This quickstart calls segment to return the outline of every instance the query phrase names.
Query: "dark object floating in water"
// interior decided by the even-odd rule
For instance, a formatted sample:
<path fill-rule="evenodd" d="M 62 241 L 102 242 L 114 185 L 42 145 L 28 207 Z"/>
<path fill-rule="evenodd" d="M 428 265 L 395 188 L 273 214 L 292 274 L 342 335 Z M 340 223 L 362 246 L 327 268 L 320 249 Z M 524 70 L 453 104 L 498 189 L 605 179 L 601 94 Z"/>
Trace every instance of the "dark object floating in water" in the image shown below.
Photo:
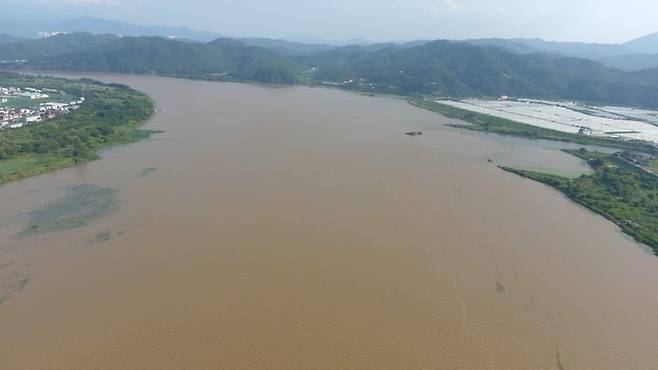
<path fill-rule="evenodd" d="M 490 158 L 488 158 L 487 161 L 489 163 L 493 163 L 493 160 Z"/>
<path fill-rule="evenodd" d="M 416 136 L 422 136 L 423 134 L 423 132 L 419 131 L 417 132 L 407 132 L 406 135 L 409 136 L 413 137 Z"/>

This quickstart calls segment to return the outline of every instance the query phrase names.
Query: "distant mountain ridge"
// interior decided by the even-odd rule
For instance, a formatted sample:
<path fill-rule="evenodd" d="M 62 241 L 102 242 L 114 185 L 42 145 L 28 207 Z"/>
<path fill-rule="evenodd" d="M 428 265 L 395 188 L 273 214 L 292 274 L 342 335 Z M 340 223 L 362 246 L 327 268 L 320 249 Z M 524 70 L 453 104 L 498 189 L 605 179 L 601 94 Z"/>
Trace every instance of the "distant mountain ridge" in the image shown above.
<path fill-rule="evenodd" d="M 209 43 L 188 42 L 158 37 L 124 37 L 84 50 L 52 56 L 43 56 L 30 59 L 28 63 L 17 66 L 44 70 L 91 71 L 167 75 L 172 76 L 230 81 L 254 81 L 268 83 L 292 84 L 298 82 L 298 66 L 278 54 L 265 49 L 250 46 L 238 41 L 227 39 L 218 39 Z"/>
<path fill-rule="evenodd" d="M 542 53 L 581 58 L 598 61 L 612 67 L 630 71 L 658 67 L 658 62 L 655 57 L 658 53 L 658 33 L 641 37 L 622 44 L 603 44 L 576 42 L 556 42 L 539 39 L 502 39 L 498 38 L 465 40 L 473 45 L 497 47 L 518 54 Z M 147 37 L 159 36 L 199 42 L 209 42 L 223 36 L 213 32 L 197 31 L 184 27 L 146 26 L 85 16 L 62 21 L 19 21 L 9 18 L 0 18 L 0 32 L 11 36 L 0 36 L 0 44 L 21 41 L 15 37 L 26 38 L 38 38 L 46 34 L 51 35 L 58 32 L 70 33 L 83 32 L 95 34 L 113 34 L 118 36 Z M 397 43 L 371 44 L 364 40 L 355 39 L 350 42 L 331 42 L 327 41 L 305 42 L 257 37 L 233 38 L 251 46 L 256 46 L 288 56 L 302 56 L 346 46 L 366 46 L 395 44 Z M 414 41 L 416 45 L 427 41 Z"/>
<path fill-rule="evenodd" d="M 152 36 L 171 37 L 208 42 L 220 37 L 221 35 L 213 32 L 199 31 L 195 31 L 185 27 L 151 26 L 144 26 L 118 21 L 102 19 L 86 16 L 84 16 L 62 21 L 20 21 L 10 18 L 4 18 L 0 19 L 0 33 L 4 33 L 24 38 L 37 38 L 42 37 L 44 32 L 54 33 L 59 32 L 69 33 L 84 32 L 95 34 L 113 34 L 119 36 L 131 36 L 135 37 L 144 36 Z"/>
<path fill-rule="evenodd" d="M 371 51 L 357 47 L 340 48 L 300 59 L 308 67 L 316 67 L 315 79 L 329 81 L 354 81 L 374 85 L 379 89 L 398 94 L 422 94 L 451 97 L 488 96 L 492 97 L 504 95 L 557 99 L 571 99 L 585 101 L 651 107 L 658 107 L 658 69 L 648 70 L 637 73 L 624 72 L 591 60 L 538 53 L 526 54 L 513 53 L 498 47 L 480 46 L 462 42 L 436 41 L 408 48 L 392 47 Z"/>
<path fill-rule="evenodd" d="M 646 35 L 630 41 L 622 45 L 627 48 L 632 50 L 636 53 L 653 54 L 658 54 L 658 33 L 651 33 L 653 34 Z"/>
<path fill-rule="evenodd" d="M 649 35 L 621 44 L 605 44 L 570 42 L 553 42 L 540 39 L 481 39 L 467 40 L 465 41 L 475 45 L 497 47 L 512 52 L 521 54 L 542 53 L 582 58 L 601 62 L 606 65 L 623 70 L 632 71 L 658 67 L 658 33 Z"/>
<path fill-rule="evenodd" d="M 254 38 L 239 40 L 219 38 L 210 42 L 190 41 L 157 36 L 119 37 L 113 34 L 97 34 L 78 32 L 41 39 L 33 39 L 0 44 L 0 60 L 28 60 L 23 63 L 4 63 L 3 67 L 48 70 L 89 71 L 152 74 L 225 81 L 251 81 L 281 84 L 309 83 L 316 84 L 327 82 L 361 90 L 409 95 L 424 95 L 462 97 L 505 95 L 554 99 L 570 99 L 601 103 L 658 108 L 658 69 L 650 68 L 635 72 L 627 72 L 604 65 L 595 60 L 565 56 L 569 53 L 590 53 L 591 59 L 606 55 L 607 63 L 627 64 L 628 55 L 614 56 L 621 46 L 593 44 L 581 48 L 578 43 L 554 43 L 536 39 L 493 39 L 460 41 L 417 41 L 406 43 L 387 43 L 338 47 L 322 44 L 303 44 L 286 41 Z M 641 54 L 636 66 L 653 67 L 652 63 L 642 64 L 649 55 Z"/>
<path fill-rule="evenodd" d="M 248 45 L 266 49 L 285 55 L 293 56 L 306 55 L 328 50 L 334 48 L 334 46 L 327 44 L 307 44 L 279 39 L 257 38 L 240 38 L 236 39 Z"/>
<path fill-rule="evenodd" d="M 0 44 L 0 60 L 8 60 L 31 59 L 39 57 L 55 56 L 89 49 L 101 46 L 118 39 L 117 36 L 111 34 L 97 35 L 93 35 L 89 33 L 78 32 L 70 34 L 63 34 L 41 39 L 30 39 L 2 44 Z"/>

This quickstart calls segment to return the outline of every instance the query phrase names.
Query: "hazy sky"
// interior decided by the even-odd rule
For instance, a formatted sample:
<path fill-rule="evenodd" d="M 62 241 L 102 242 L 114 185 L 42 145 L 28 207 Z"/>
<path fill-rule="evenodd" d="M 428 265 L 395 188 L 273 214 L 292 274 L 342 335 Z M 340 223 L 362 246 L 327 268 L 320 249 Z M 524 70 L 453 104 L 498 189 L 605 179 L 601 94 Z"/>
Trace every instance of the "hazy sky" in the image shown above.
<path fill-rule="evenodd" d="M 186 26 L 199 30 L 209 30 L 232 36 L 256 36 L 279 37 L 304 36 L 329 40 L 342 40 L 360 38 L 374 41 L 448 38 L 455 39 L 493 37 L 540 37 L 551 40 L 568 41 L 621 42 L 649 33 L 658 32 L 658 0 L 336 0 L 91 0 L 0 0 L 0 16 L 27 17 L 42 19 L 46 17 L 66 18 L 81 15 L 89 15 L 138 23 Z"/>

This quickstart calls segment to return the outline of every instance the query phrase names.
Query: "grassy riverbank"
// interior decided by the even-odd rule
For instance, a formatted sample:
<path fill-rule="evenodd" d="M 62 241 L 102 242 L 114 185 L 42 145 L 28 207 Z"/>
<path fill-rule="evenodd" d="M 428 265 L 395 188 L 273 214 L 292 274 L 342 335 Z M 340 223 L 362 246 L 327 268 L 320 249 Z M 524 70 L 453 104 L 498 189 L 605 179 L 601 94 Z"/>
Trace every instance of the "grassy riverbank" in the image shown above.
<path fill-rule="evenodd" d="M 464 121 L 470 124 L 454 124 L 450 126 L 465 129 L 483 132 L 514 136 L 530 139 L 541 139 L 576 143 L 584 145 L 601 146 L 615 148 L 625 150 L 637 150 L 652 153 L 656 153 L 658 150 L 649 144 L 638 142 L 630 142 L 613 139 L 572 134 L 525 124 L 518 122 L 485 114 L 470 111 L 458 108 L 428 100 L 420 99 L 410 101 L 410 103 L 418 107 L 435 112 L 439 113 L 447 117 Z"/>
<path fill-rule="evenodd" d="M 653 160 L 638 164 L 628 160 L 638 153 L 648 153 L 650 158 L 655 158 L 658 151 L 654 145 L 641 142 L 630 142 L 612 139 L 592 137 L 561 132 L 542 128 L 488 115 L 465 110 L 427 100 L 418 99 L 410 102 L 414 105 L 456 119 L 464 121 L 470 124 L 454 124 L 450 126 L 476 131 L 521 137 L 531 139 L 543 139 L 619 149 L 625 152 L 614 154 L 607 154 L 591 152 L 584 149 L 567 152 L 587 161 L 594 170 L 594 174 L 571 178 L 541 172 L 504 167 L 506 171 L 543 183 L 559 190 L 572 200 L 605 217 L 619 226 L 623 231 L 639 242 L 649 246 L 658 257 L 658 176 L 649 172 L 657 172 L 658 162 Z"/>
<path fill-rule="evenodd" d="M 29 76 L 4 73 L 0 73 L 0 86 L 49 88 L 62 91 L 73 96 L 83 96 L 87 99 L 80 108 L 70 113 L 48 121 L 20 128 L 0 131 L 0 184 L 71 166 L 98 158 L 98 151 L 114 145 L 131 143 L 149 136 L 153 132 L 145 130 L 139 130 L 139 126 L 148 120 L 154 112 L 154 103 L 147 95 L 123 85 L 102 83 L 89 80 L 70 80 L 58 78 Z"/>
<path fill-rule="evenodd" d="M 568 179 L 563 177 L 536 172 L 507 168 L 503 169 L 521 176 L 544 183 L 561 191 L 572 200 L 605 217 L 617 224 L 625 233 L 631 236 L 637 241 L 651 247 L 658 256 L 658 177 L 643 170 L 627 162 L 621 154 L 605 154 L 582 150 L 567 152 L 587 161 L 595 171 L 593 175 L 587 175 L 574 179 Z"/>

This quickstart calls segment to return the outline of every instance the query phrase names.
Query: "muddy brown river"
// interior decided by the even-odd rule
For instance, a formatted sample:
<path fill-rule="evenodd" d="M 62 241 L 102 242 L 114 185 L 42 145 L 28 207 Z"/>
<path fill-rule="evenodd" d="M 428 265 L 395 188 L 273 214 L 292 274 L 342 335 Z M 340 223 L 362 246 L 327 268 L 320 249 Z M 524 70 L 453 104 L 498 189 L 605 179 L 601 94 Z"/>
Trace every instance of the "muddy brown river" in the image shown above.
<path fill-rule="evenodd" d="M 94 75 L 98 79 L 126 83 L 153 96 L 160 111 L 146 127 L 166 131 L 146 141 L 108 150 L 100 161 L 0 186 L 0 369 L 7 369 L 404 369 L 658 369 L 658 259 L 619 232 L 612 223 L 574 204 L 552 189 L 497 169 L 497 163 L 575 173 L 587 171 L 585 164 L 557 150 L 564 146 L 460 131 L 444 126 L 451 120 L 392 98 L 362 96 L 334 90 L 296 87 L 282 88 L 134 76 Z M 403 133 L 421 130 L 425 135 L 411 139 Z"/>

